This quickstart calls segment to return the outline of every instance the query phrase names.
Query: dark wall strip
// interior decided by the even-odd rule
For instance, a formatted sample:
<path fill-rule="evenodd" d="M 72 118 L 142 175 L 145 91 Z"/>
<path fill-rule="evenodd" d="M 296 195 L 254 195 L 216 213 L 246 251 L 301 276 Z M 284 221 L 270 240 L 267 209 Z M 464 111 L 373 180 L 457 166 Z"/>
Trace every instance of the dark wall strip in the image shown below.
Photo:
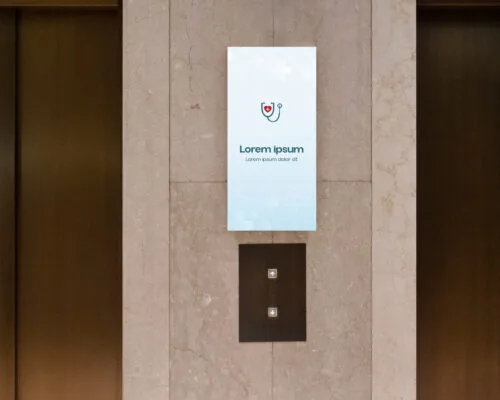
<path fill-rule="evenodd" d="M 0 398 L 6 400 L 14 400 L 15 396 L 15 203 L 15 93 L 16 23 L 14 10 L 0 10 L 0 17 Z"/>

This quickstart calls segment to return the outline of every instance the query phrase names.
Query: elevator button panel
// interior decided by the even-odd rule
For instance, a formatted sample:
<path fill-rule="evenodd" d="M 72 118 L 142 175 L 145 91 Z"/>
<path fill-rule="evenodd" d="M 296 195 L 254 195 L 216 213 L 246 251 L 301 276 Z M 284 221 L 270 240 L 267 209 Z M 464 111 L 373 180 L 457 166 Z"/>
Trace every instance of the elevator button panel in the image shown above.
<path fill-rule="evenodd" d="M 243 244 L 239 246 L 239 342 L 255 342 L 306 341 L 306 244 L 293 244 Z"/>

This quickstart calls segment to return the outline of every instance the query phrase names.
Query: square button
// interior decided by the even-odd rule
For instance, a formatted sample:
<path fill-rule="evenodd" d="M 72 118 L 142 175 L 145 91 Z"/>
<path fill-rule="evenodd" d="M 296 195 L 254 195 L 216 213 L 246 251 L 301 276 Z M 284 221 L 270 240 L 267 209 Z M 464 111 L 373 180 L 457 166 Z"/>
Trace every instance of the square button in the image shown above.
<path fill-rule="evenodd" d="M 276 307 L 268 307 L 268 317 L 271 318 L 277 318 L 278 316 L 278 308 Z"/>
<path fill-rule="evenodd" d="M 277 279 L 278 275 L 278 270 L 275 268 L 269 268 L 268 271 L 268 279 Z"/>

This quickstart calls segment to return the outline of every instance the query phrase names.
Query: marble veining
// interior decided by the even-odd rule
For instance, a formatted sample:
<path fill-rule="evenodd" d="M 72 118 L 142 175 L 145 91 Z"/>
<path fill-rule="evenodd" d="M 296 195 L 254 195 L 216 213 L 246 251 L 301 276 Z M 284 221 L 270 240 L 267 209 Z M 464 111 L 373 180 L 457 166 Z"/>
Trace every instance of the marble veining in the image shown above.
<path fill-rule="evenodd" d="M 373 400 L 414 400 L 416 396 L 416 4 L 415 0 L 378 0 L 373 2 L 372 42 L 373 46 L 373 111 L 372 115 L 373 133 L 372 139 L 373 197 L 373 247 L 372 251 L 373 279 Z"/>
<path fill-rule="evenodd" d="M 170 51 L 171 67 L 171 88 L 173 100 L 171 110 L 171 153 L 172 181 L 177 182 L 224 182 L 226 178 L 227 114 L 227 46 L 272 46 L 272 2 L 267 0 L 237 0 L 199 1 L 171 0 L 171 47 Z"/>
<path fill-rule="evenodd" d="M 272 374 L 271 343 L 250 343 L 240 344 L 238 340 L 238 243 L 271 242 L 271 233 L 236 233 L 226 231 L 226 185 L 221 183 L 173 183 L 171 195 L 171 294 L 170 298 L 171 320 L 170 332 L 171 338 L 171 400 L 203 400 L 240 399 L 271 400 Z"/>
<path fill-rule="evenodd" d="M 123 5 L 123 92 L 124 96 L 123 111 L 123 399 L 128 400 L 164 400 L 169 398 L 169 310 L 168 303 L 169 273 L 168 269 L 169 239 L 169 139 L 168 133 L 169 119 L 169 86 L 168 73 L 169 69 L 168 38 L 169 15 L 167 2 L 160 0 L 146 0 L 139 2 L 124 0 Z"/>
<path fill-rule="evenodd" d="M 206 0 L 124 0 L 124 233 L 123 247 L 124 323 L 124 400 L 402 400 L 415 400 L 415 55 L 415 0 L 362 0 L 342 1 L 316 0 Z M 272 46 L 313 45 L 318 47 L 318 181 L 318 232 L 227 232 L 226 218 L 226 46 Z M 304 242 L 308 243 L 308 343 L 238 343 L 238 243 Z"/>
<path fill-rule="evenodd" d="M 275 0 L 275 46 L 298 46 L 313 45 L 317 46 L 317 136 L 318 181 L 371 181 L 371 50 L 370 46 L 371 28 L 371 0 L 334 1 L 328 0 Z"/>
<path fill-rule="evenodd" d="M 302 236 L 289 233 L 275 233 L 273 242 L 305 241 L 307 245 L 307 294 L 308 334 L 306 343 L 274 343 L 274 400 L 346 399 L 369 400 L 371 396 L 371 208 L 371 183 L 320 183 L 318 190 L 318 231 L 306 233 Z"/>

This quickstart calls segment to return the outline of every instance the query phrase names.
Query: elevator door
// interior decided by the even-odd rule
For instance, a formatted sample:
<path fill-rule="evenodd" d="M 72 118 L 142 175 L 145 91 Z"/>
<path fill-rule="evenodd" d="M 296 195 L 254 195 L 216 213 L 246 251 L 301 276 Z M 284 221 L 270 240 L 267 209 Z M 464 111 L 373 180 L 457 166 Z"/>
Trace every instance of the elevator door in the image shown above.
<path fill-rule="evenodd" d="M 419 12 L 418 34 L 418 300 L 418 400 L 500 400 L 500 12 L 492 10 L 485 12 L 469 10 L 437 10 Z"/>
<path fill-rule="evenodd" d="M 116 400 L 121 398 L 121 89 L 121 55 L 120 16 L 117 10 L 34 10 L 20 9 L 16 15 L 17 81 L 16 90 L 17 194 L 16 381 L 17 400 Z"/>

